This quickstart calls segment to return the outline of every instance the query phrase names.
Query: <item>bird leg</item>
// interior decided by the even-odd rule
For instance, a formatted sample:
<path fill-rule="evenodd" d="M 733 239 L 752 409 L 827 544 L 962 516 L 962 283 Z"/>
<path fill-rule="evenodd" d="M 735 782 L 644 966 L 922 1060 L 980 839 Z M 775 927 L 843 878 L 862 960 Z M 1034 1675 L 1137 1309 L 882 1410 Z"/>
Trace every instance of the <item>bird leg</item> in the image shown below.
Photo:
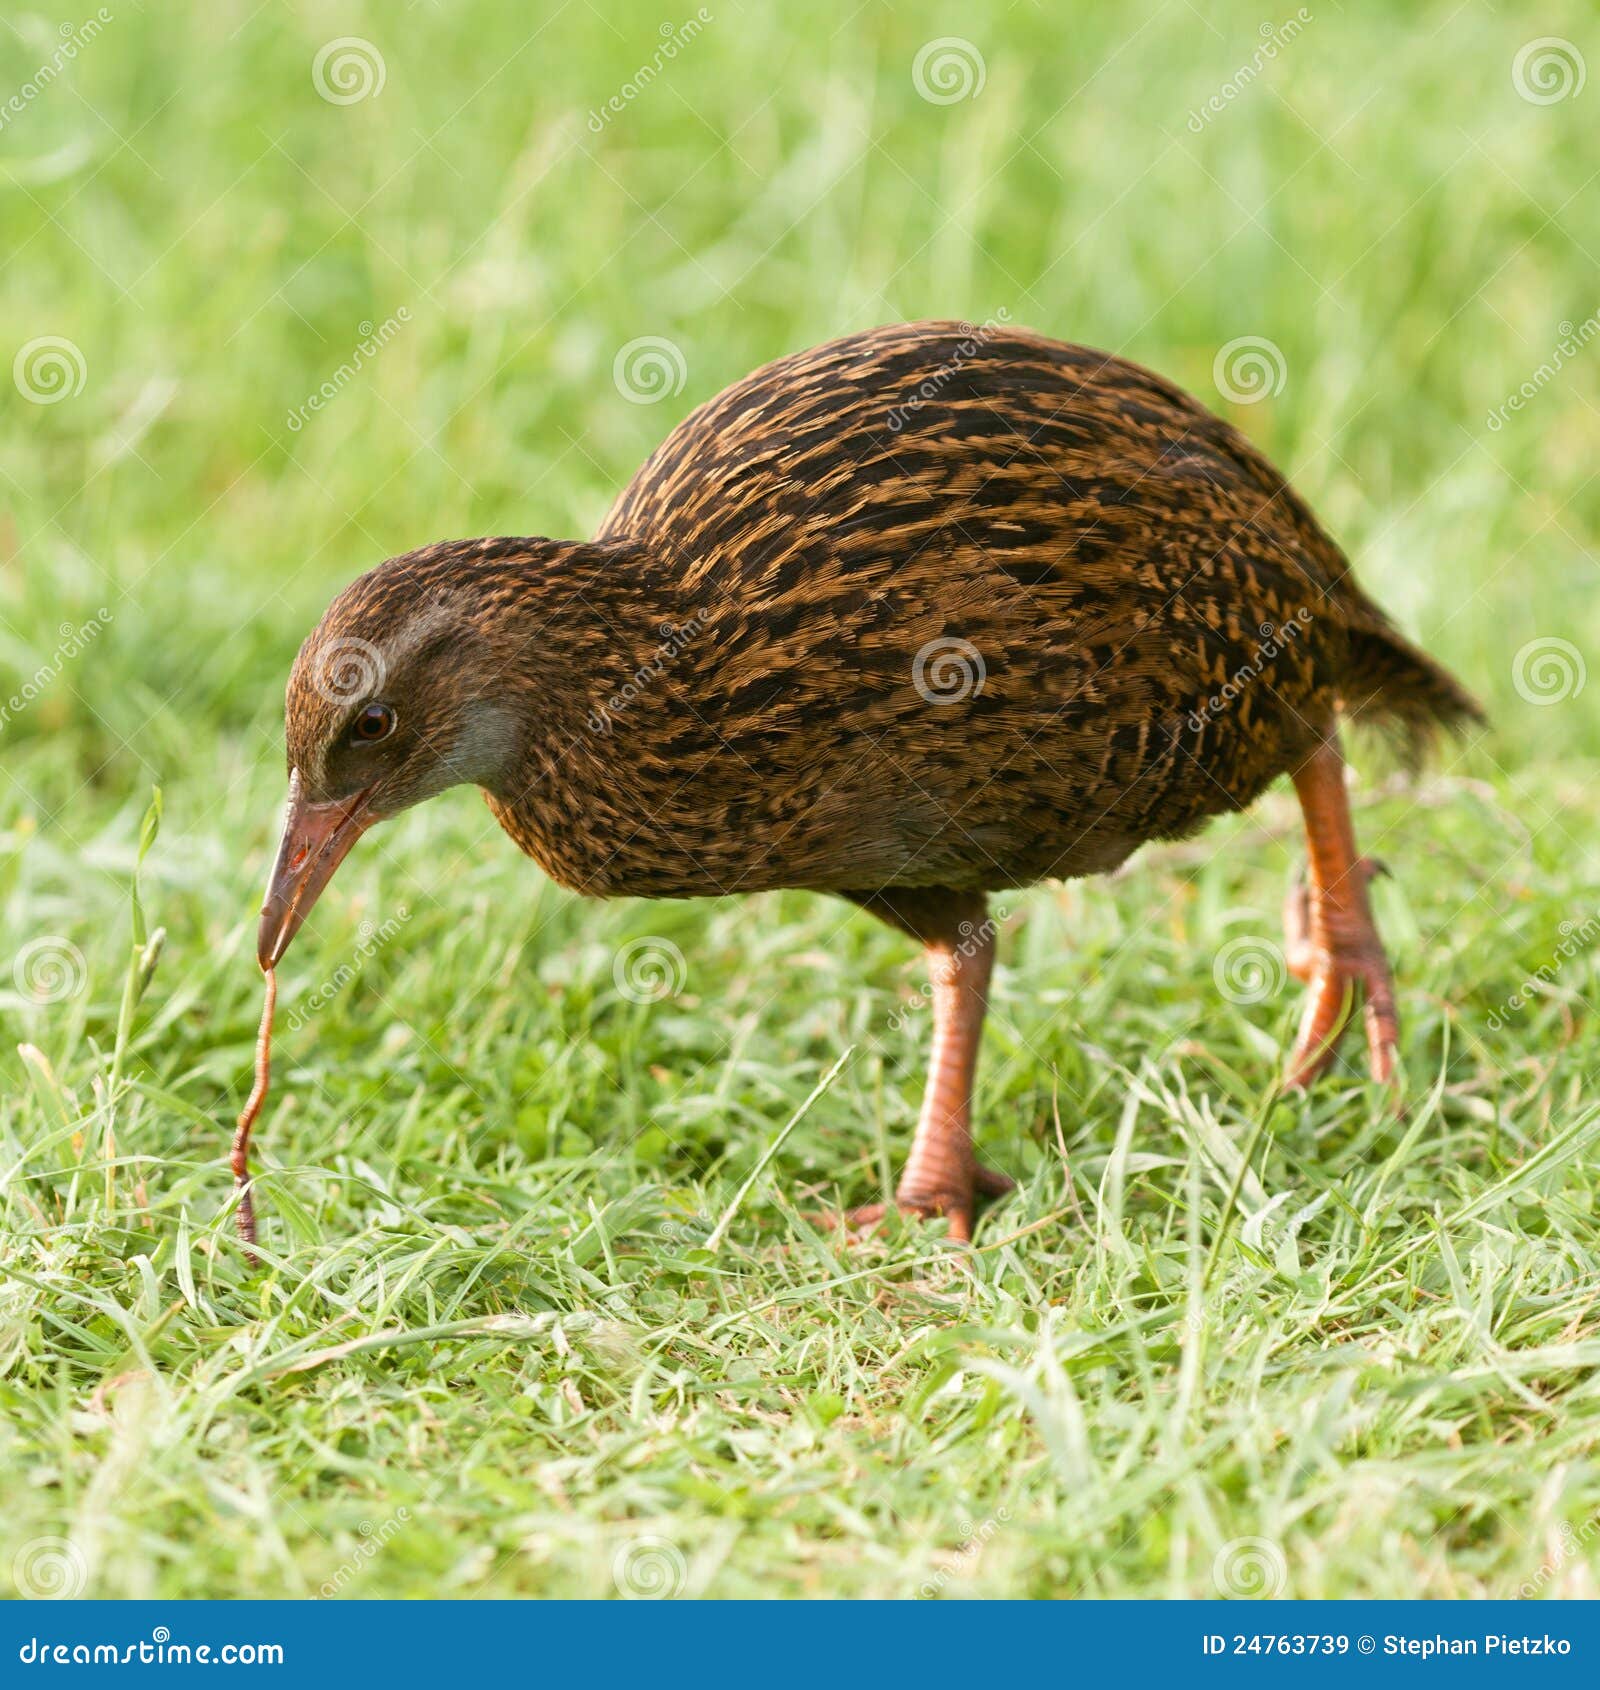
<path fill-rule="evenodd" d="M 1370 911 L 1367 886 L 1381 865 L 1358 854 L 1345 784 L 1343 759 L 1335 737 L 1325 739 L 1292 776 L 1307 830 L 1309 874 L 1305 885 L 1292 888 L 1285 907 L 1286 953 L 1289 970 L 1309 985 L 1305 1010 L 1289 1064 L 1287 1087 L 1304 1088 L 1332 1062 L 1358 990 L 1364 995 L 1364 1018 L 1371 1073 L 1382 1084 L 1392 1079 L 1398 1027 L 1392 978 Z"/>
<path fill-rule="evenodd" d="M 931 977 L 934 1030 L 931 1060 L 919 1119 L 911 1150 L 895 1193 L 899 1211 L 923 1217 L 944 1215 L 951 1240 L 970 1242 L 977 1196 L 1000 1196 L 1014 1187 L 1008 1176 L 978 1166 L 971 1139 L 971 1104 L 997 932 L 981 895 L 944 892 L 894 892 L 856 900 L 924 945 Z M 853 1225 L 867 1226 L 883 1218 L 884 1204 L 854 1210 L 848 1218 Z"/>

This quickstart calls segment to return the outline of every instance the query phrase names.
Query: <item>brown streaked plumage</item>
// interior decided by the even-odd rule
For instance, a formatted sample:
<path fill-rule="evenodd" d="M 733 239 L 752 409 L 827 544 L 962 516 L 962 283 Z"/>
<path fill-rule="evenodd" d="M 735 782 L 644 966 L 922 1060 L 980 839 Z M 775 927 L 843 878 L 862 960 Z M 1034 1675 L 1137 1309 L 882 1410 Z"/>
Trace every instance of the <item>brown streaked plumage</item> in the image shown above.
<path fill-rule="evenodd" d="M 1387 722 L 1411 739 L 1479 714 L 1457 682 L 1396 632 L 1292 488 L 1236 430 L 1160 377 L 1123 360 L 1021 331 L 936 322 L 873 329 L 767 365 L 698 408 L 651 455 L 590 542 L 497 538 L 435 545 L 385 562 L 340 593 L 297 657 L 286 699 L 292 806 L 262 920 L 261 962 L 275 962 L 350 844 L 366 826 L 462 780 L 478 783 L 511 838 L 562 884 L 587 894 L 682 897 L 801 886 L 861 903 L 926 945 L 935 977 L 935 1058 L 900 1205 L 947 1215 L 953 1236 L 969 1236 L 976 1196 L 1005 1183 L 975 1166 L 970 1147 L 970 1093 L 994 939 L 983 896 L 996 889 L 1112 869 L 1145 840 L 1180 836 L 1291 773 L 1308 816 L 1310 888 L 1293 907 L 1296 967 L 1313 985 L 1290 1080 L 1302 1084 L 1329 1060 L 1353 987 L 1365 990 L 1374 1072 L 1388 1077 L 1396 1035 L 1392 993 L 1348 819 L 1335 723 L 1342 712 Z"/>

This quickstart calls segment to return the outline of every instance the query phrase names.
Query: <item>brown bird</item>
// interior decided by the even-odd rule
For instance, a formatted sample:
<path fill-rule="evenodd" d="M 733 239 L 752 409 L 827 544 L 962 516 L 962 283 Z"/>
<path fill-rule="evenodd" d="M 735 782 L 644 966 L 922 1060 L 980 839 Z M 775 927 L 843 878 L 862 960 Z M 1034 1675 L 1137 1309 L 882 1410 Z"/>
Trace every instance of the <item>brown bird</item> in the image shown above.
<path fill-rule="evenodd" d="M 624 489 L 593 542 L 496 537 L 436 544 L 384 562 L 341 592 L 299 652 L 287 688 L 288 813 L 260 924 L 259 961 L 272 967 L 363 830 L 460 782 L 479 784 L 506 833 L 558 883 L 591 896 L 691 897 L 801 887 L 850 899 L 922 944 L 933 976 L 934 1046 L 920 1119 L 896 1197 L 903 1212 L 946 1216 L 951 1238 L 970 1239 L 976 1201 L 1011 1184 L 976 1163 L 970 1098 L 995 944 L 986 893 L 1114 869 L 1145 840 L 1179 838 L 1288 773 L 1305 812 L 1310 877 L 1288 908 L 1290 964 L 1310 987 L 1286 1081 L 1302 1087 L 1329 1062 L 1355 994 L 1362 993 L 1372 1074 L 1390 1079 L 1398 1033 L 1392 978 L 1372 920 L 1346 794 L 1339 716 L 1375 718 L 1417 749 L 1434 727 L 1481 719 L 1477 703 L 1360 591 L 1345 557 L 1279 473 L 1231 426 L 1164 379 L 1121 358 L 1013 329 L 929 321 L 861 332 L 764 366 L 691 413 Z"/>

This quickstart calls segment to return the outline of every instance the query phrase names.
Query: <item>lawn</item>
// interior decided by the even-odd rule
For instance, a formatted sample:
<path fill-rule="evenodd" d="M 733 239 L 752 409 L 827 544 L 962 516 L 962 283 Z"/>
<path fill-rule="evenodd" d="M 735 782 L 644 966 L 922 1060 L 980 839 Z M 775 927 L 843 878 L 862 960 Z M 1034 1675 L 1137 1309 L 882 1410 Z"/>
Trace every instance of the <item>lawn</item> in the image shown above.
<path fill-rule="evenodd" d="M 0 447 L 0 1593 L 132 1595 L 1600 1595 L 1600 1028 L 1592 1009 L 1600 918 L 1600 677 L 1600 381 L 1593 133 L 1600 36 L 1579 0 L 1553 0 L 1530 22 L 1484 0 L 1263 11 L 1257 6 L 778 7 L 255 6 L 59 11 L 53 3 L 0 29 L 0 352 L 10 369 Z M 1352 1058 L 1303 1101 L 1274 1093 L 1299 1002 L 1282 969 L 1279 902 L 1302 850 L 1287 789 L 1186 844 L 1147 848 L 1119 876 L 1008 896 L 980 1089 L 982 1152 L 1021 1181 L 961 1253 L 923 1226 L 851 1246 L 807 1215 L 877 1197 L 915 1119 L 928 1017 L 912 948 L 846 905 L 795 893 L 707 904 L 582 903 L 542 879 L 464 789 L 363 840 L 283 966 L 274 1094 L 256 1136 L 264 1263 L 250 1272 L 233 1237 L 226 1140 L 248 1084 L 260 993 L 253 924 L 283 802 L 282 685 L 297 645 L 338 586 L 382 557 L 444 536 L 589 532 L 647 451 L 693 406 L 765 359 L 876 321 L 1000 314 L 1158 367 L 1231 417 L 1289 473 L 1396 617 L 1486 699 L 1494 722 L 1409 783 L 1358 741 L 1357 817 L 1399 986 L 1408 1110 L 1396 1117 Z M 840 1070 L 763 1167 L 780 1133 L 841 1056 Z"/>

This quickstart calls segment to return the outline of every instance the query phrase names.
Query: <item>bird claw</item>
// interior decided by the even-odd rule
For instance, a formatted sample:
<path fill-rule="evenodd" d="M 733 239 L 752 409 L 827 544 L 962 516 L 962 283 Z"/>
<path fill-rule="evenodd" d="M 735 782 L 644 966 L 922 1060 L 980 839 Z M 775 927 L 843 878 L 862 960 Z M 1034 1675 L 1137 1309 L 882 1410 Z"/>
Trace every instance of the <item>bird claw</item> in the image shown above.
<path fill-rule="evenodd" d="M 981 1196 L 995 1198 L 1004 1196 L 1015 1190 L 1017 1186 L 1016 1180 L 1005 1174 L 979 1164 L 975 1167 L 973 1176 L 976 1193 Z"/>
<path fill-rule="evenodd" d="M 1347 956 L 1333 951 L 1314 952 L 1305 1013 L 1297 1041 L 1289 1059 L 1286 1091 L 1303 1090 L 1333 1063 L 1359 989 L 1363 999 L 1363 1016 L 1371 1074 L 1378 1084 L 1389 1084 L 1394 1079 L 1394 1063 L 1399 1035 L 1392 977 L 1382 951 L 1364 951 Z"/>
<path fill-rule="evenodd" d="M 971 1200 L 933 1198 L 912 1200 L 897 1198 L 892 1206 L 881 1203 L 861 1206 L 847 1212 L 844 1218 L 850 1234 L 861 1234 L 874 1230 L 894 1212 L 908 1221 L 923 1221 L 944 1218 L 947 1223 L 947 1238 L 954 1243 L 970 1243 L 973 1217 Z"/>
<path fill-rule="evenodd" d="M 928 1220 L 943 1217 L 947 1223 L 947 1236 L 951 1242 L 970 1243 L 978 1198 L 1000 1198 L 1016 1188 L 1016 1181 L 1003 1173 L 978 1165 L 973 1168 L 970 1189 L 963 1193 L 898 1193 L 892 1206 L 880 1203 L 861 1206 L 847 1212 L 844 1217 L 845 1226 L 852 1233 L 866 1232 L 880 1225 L 893 1210 L 909 1220 Z"/>

